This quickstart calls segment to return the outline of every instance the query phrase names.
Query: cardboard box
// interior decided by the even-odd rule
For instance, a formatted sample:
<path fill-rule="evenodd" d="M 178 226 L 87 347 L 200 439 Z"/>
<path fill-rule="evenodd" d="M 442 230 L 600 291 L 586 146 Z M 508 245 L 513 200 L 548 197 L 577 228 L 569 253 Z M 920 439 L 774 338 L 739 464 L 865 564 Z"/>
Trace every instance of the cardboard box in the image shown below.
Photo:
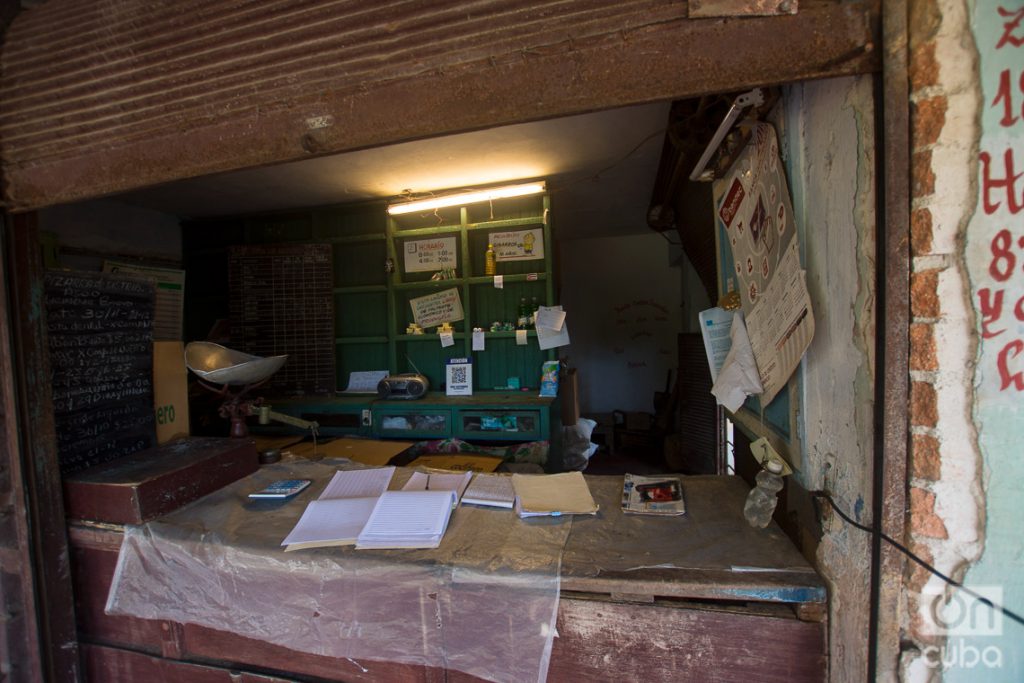
<path fill-rule="evenodd" d="M 184 346 L 182 341 L 158 341 L 153 343 L 153 367 L 154 403 L 157 443 L 161 445 L 190 434 L 187 376 L 187 370 L 184 359 Z"/>

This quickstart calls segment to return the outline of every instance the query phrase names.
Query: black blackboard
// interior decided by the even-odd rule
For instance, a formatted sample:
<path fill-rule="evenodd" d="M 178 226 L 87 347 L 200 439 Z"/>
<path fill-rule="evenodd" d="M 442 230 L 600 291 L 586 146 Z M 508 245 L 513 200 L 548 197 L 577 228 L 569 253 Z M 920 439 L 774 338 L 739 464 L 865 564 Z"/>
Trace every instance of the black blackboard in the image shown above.
<path fill-rule="evenodd" d="M 155 288 L 151 281 L 110 274 L 51 271 L 45 275 L 45 303 L 52 377 L 53 399 L 61 473 L 75 472 L 155 445 L 152 374 L 152 334 Z"/>

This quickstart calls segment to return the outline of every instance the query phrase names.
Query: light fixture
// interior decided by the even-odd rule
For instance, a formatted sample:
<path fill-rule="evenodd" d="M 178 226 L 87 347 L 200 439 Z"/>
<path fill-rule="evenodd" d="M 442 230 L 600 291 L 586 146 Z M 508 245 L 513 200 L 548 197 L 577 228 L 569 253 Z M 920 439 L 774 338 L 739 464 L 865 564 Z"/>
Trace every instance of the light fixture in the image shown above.
<path fill-rule="evenodd" d="M 516 185 L 497 187 L 432 197 L 425 199 L 389 205 L 386 212 L 391 215 L 397 215 L 420 211 L 429 211 L 440 208 L 467 204 L 498 199 L 523 196 L 542 193 L 546 190 L 545 183 L 538 182 Z"/>

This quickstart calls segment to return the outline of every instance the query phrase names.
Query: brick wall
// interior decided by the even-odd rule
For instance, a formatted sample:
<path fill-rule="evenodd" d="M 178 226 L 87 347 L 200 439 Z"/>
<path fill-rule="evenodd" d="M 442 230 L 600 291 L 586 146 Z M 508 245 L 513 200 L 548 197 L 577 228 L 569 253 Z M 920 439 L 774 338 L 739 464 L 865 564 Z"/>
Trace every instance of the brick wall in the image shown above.
<path fill-rule="evenodd" d="M 970 373 L 976 341 L 962 251 L 963 233 L 974 207 L 972 141 L 977 139 L 978 90 L 965 0 L 910 0 L 911 178 L 911 276 L 910 377 L 908 491 L 908 518 L 906 543 L 912 551 L 947 574 L 959 576 L 980 553 L 982 506 L 979 482 L 980 464 L 970 412 Z M 908 562 L 905 580 L 905 616 L 900 677 L 907 681 L 940 681 L 943 638 L 935 634 L 923 618 L 944 585 L 916 563 Z"/>

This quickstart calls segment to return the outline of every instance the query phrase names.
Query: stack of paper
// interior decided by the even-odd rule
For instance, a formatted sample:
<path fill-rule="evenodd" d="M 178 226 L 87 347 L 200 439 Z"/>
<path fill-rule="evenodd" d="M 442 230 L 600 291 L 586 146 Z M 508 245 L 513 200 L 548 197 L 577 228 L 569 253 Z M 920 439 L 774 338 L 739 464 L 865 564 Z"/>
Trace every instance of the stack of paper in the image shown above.
<path fill-rule="evenodd" d="M 375 548 L 437 548 L 447 528 L 453 507 L 458 503 L 455 491 L 403 491 L 386 491 L 378 498 L 371 514 L 356 542 L 356 549 Z"/>
<path fill-rule="evenodd" d="M 527 475 L 513 474 L 512 479 L 516 497 L 515 510 L 520 517 L 544 515 L 557 516 L 565 514 L 596 514 L 598 508 L 580 471 L 549 475 Z"/>
<path fill-rule="evenodd" d="M 477 474 L 468 487 L 462 497 L 463 503 L 505 508 L 512 508 L 515 500 L 515 494 L 510 476 L 486 474 Z"/>
<path fill-rule="evenodd" d="M 359 470 L 337 471 L 318 499 L 309 504 L 298 522 L 283 542 L 286 552 L 301 549 L 354 544 L 369 519 L 379 497 L 387 488 L 395 467 Z"/>

